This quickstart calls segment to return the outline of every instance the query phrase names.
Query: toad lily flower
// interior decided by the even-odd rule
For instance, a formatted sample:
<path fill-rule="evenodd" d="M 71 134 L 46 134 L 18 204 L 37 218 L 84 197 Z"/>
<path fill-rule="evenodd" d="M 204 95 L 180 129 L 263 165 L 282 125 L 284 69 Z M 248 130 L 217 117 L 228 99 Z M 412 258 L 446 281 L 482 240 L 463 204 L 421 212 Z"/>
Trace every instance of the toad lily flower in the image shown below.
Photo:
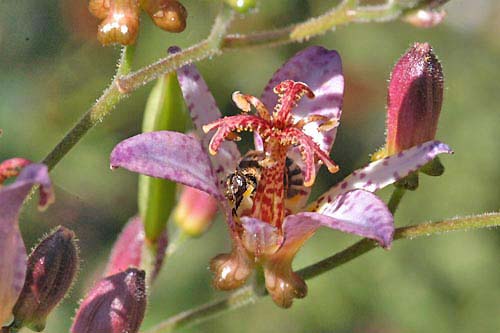
<path fill-rule="evenodd" d="M 204 191 L 216 198 L 226 217 L 233 241 L 232 253 L 216 256 L 211 263 L 216 288 L 224 290 L 234 289 L 245 283 L 257 264 L 263 267 L 267 289 L 276 304 L 282 307 L 290 307 L 293 299 L 304 297 L 308 291 L 305 283 L 292 269 L 293 258 L 304 242 L 322 226 L 374 239 L 384 248 L 390 247 L 394 230 L 393 217 L 383 202 L 371 193 L 403 177 L 440 153 L 450 152 L 449 147 L 435 140 L 375 162 L 355 172 L 308 206 L 305 205 L 318 168 L 324 163 L 331 173 L 339 169 L 329 156 L 340 118 L 343 89 L 343 80 L 340 57 L 336 52 L 313 46 L 297 54 L 276 72 L 266 87 L 261 99 L 236 92 L 232 98 L 244 114 L 222 118 L 206 85 L 193 65 L 178 70 L 179 81 L 196 129 L 202 135 L 201 128 L 207 132 L 201 140 L 179 133 L 165 131 L 142 134 L 128 139 L 117 145 L 111 155 L 111 166 L 124 168 L 152 176 L 170 179 Z M 249 155 L 259 156 L 253 164 L 259 172 L 253 174 L 254 192 L 245 187 L 244 179 L 229 178 L 249 165 L 246 155 L 238 165 L 240 154 L 233 140 L 239 140 L 237 133 L 243 131 L 254 131 L 256 152 Z M 228 191 L 235 195 L 243 191 L 243 199 L 251 198 L 251 205 L 243 210 L 235 209 L 235 201 L 226 199 Z M 296 164 L 299 169 L 290 169 L 291 164 Z M 254 115 L 250 113 L 252 105 L 256 111 Z"/>

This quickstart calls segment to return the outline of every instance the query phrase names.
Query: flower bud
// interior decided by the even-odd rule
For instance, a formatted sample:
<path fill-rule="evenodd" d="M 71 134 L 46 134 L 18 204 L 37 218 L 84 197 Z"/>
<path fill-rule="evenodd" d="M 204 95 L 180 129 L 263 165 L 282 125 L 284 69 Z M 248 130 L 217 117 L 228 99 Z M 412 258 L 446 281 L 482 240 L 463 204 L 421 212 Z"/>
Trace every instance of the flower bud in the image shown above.
<path fill-rule="evenodd" d="M 181 132 L 185 130 L 188 119 L 183 97 L 177 78 L 176 73 L 171 73 L 159 79 L 151 92 L 145 109 L 143 121 L 143 132 L 147 132 L 163 130 L 169 130 Z M 141 175 L 139 179 L 138 202 L 140 215 L 144 225 L 146 237 L 151 243 L 155 243 L 165 230 L 166 224 L 175 205 L 176 193 L 176 184 L 168 180 Z"/>
<path fill-rule="evenodd" d="M 145 247 L 145 235 L 143 223 L 139 217 L 133 217 L 127 223 L 118 237 L 113 246 L 106 270 L 105 276 L 110 275 L 124 271 L 130 267 L 139 268 L 145 266 L 148 268 L 149 283 L 154 281 L 162 266 L 165 255 L 165 250 L 168 244 L 167 231 L 164 231 L 155 244 L 149 244 Z"/>
<path fill-rule="evenodd" d="M 386 145 L 387 155 L 391 155 L 425 142 L 434 139 L 436 132 L 443 99 L 443 74 L 441 66 L 431 47 L 428 43 L 416 43 L 399 59 L 392 72 L 388 90 L 388 101 L 387 132 Z"/>
<path fill-rule="evenodd" d="M 28 260 L 27 273 L 23 289 L 13 309 L 14 321 L 13 328 L 19 328 L 26 326 L 35 331 L 39 332 L 43 330 L 45 326 L 46 318 L 56 305 L 62 300 L 72 284 L 78 270 L 79 264 L 78 248 L 75 239 L 75 234 L 70 230 L 61 226 L 39 243 L 30 255 Z"/>
<path fill-rule="evenodd" d="M 155 25 L 164 30 L 171 32 L 181 32 L 185 30 L 186 26 L 186 21 L 188 14 L 186 9 L 181 3 L 175 0 L 141 0 L 141 6 L 145 12 L 146 11 L 153 21 Z"/>
<path fill-rule="evenodd" d="M 124 271 L 130 267 L 134 267 L 139 268 L 141 264 L 142 254 L 144 243 L 144 238 L 145 238 L 143 225 L 139 217 L 134 217 L 129 220 L 118 237 L 113 246 L 106 270 L 105 276 L 113 275 L 113 274 Z"/>
<path fill-rule="evenodd" d="M 179 227 L 190 236 L 195 237 L 202 235 L 211 225 L 217 211 L 217 200 L 205 192 L 199 190 L 188 186 L 184 186 L 179 200 L 173 212 L 173 218 Z"/>
<path fill-rule="evenodd" d="M 134 43 L 138 34 L 139 20 L 139 6 L 136 0 L 110 0 L 109 4 L 110 4 L 107 15 L 98 28 L 98 39 L 102 45 L 118 44 L 125 45 L 129 45 Z M 97 15 L 102 15 L 105 11 L 105 5 L 103 5 L 101 10 L 97 10 Z M 101 2 L 105 4 L 105 0 Z"/>
<path fill-rule="evenodd" d="M 443 75 L 441 65 L 428 43 L 415 43 L 397 62 L 392 72 L 388 90 L 387 105 L 388 110 L 387 117 L 387 133 L 385 147 L 372 155 L 372 160 L 376 160 L 399 153 L 412 147 L 434 139 L 436 132 L 443 99 Z M 429 175 L 438 176 L 444 172 L 444 168 L 437 158 L 421 167 L 421 171 Z M 399 181 L 394 185 L 410 190 L 418 189 L 418 172 L 414 172 Z"/>
<path fill-rule="evenodd" d="M 145 272 L 134 268 L 130 268 L 125 271 L 111 275 L 97 282 L 80 305 L 71 328 L 72 333 L 95 333 L 99 332 L 114 333 L 137 333 L 143 319 L 146 307 L 146 299 Z"/>

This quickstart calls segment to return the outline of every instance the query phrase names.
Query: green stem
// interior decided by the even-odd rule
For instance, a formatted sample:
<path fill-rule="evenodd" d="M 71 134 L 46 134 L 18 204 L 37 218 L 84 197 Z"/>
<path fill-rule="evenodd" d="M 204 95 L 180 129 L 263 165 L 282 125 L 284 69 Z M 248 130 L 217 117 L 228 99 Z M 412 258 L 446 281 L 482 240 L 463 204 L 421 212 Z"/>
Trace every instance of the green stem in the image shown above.
<path fill-rule="evenodd" d="M 46 164 L 50 170 L 67 154 L 86 133 L 98 123 L 102 121 L 114 108 L 117 103 L 124 97 L 118 90 L 116 83 L 116 78 L 130 72 L 135 50 L 135 46 L 123 47 L 115 78 L 109 87 L 105 90 L 103 94 L 97 101 L 92 108 L 89 109 L 48 155 L 41 161 Z"/>
<path fill-rule="evenodd" d="M 392 194 L 388 203 L 388 207 L 391 213 L 394 215 L 403 197 L 407 190 L 402 187 L 395 186 Z"/>
<path fill-rule="evenodd" d="M 253 288 L 249 286 L 230 294 L 223 299 L 205 304 L 201 306 L 178 314 L 170 318 L 156 326 L 143 333 L 162 333 L 171 332 L 176 329 L 190 326 L 207 320 L 228 311 L 236 309 L 248 304 L 253 303 L 261 297 L 266 296 L 256 294 Z M 461 231 L 484 228 L 500 227 L 500 213 L 485 214 L 451 219 L 431 223 L 427 223 L 399 228 L 395 229 L 394 240 L 405 239 L 412 239 L 417 237 L 434 235 L 454 231 Z M 375 241 L 368 239 L 364 239 L 325 259 L 304 268 L 297 272 L 303 279 L 307 280 L 327 272 L 344 264 L 379 246 Z"/>
<path fill-rule="evenodd" d="M 384 4 L 377 6 L 358 6 L 358 0 L 344 0 L 341 4 L 320 16 L 311 18 L 301 23 L 279 29 L 248 34 L 240 34 L 226 35 L 227 28 L 233 16 L 233 12 L 228 6 L 224 6 L 214 25 L 208 38 L 196 45 L 162 59 L 152 64 L 127 75 L 130 69 L 127 61 L 121 61 L 117 76 L 92 108 L 88 110 L 78 122 L 42 161 L 51 169 L 72 149 L 86 133 L 112 111 L 115 106 L 130 93 L 160 76 L 173 71 L 187 64 L 220 54 L 227 50 L 258 46 L 271 46 L 305 40 L 324 33 L 338 26 L 352 22 L 361 23 L 393 20 L 411 11 L 429 5 L 429 0 L 420 0 L 410 5 L 404 5 L 395 0 L 389 0 Z M 126 60 L 128 51 L 133 49 L 128 47 L 122 59 Z M 440 0 L 441 4 L 448 0 Z"/>
<path fill-rule="evenodd" d="M 216 19 L 208 38 L 196 45 L 162 59 L 129 75 L 123 77 L 118 80 L 118 87 L 121 93 L 129 93 L 148 83 L 162 75 L 175 71 L 177 69 L 194 61 L 203 59 L 217 55 L 221 53 L 220 48 L 229 25 L 233 16 L 233 10 L 228 6 L 224 6 Z"/>
<path fill-rule="evenodd" d="M 412 5 L 405 5 L 398 1 L 390 0 L 383 4 L 375 6 L 358 6 L 358 1 L 354 0 L 344 0 L 336 7 L 319 16 L 311 18 L 303 22 L 279 29 L 275 30 L 246 34 L 247 35 L 238 34 L 230 35 L 224 38 L 223 49 L 230 49 L 261 46 L 268 46 L 277 45 L 294 42 L 300 42 L 322 34 L 341 25 L 345 25 L 349 23 L 359 23 L 382 22 L 394 20 L 415 9 L 425 6 L 428 0 L 422 0 L 418 1 Z"/>

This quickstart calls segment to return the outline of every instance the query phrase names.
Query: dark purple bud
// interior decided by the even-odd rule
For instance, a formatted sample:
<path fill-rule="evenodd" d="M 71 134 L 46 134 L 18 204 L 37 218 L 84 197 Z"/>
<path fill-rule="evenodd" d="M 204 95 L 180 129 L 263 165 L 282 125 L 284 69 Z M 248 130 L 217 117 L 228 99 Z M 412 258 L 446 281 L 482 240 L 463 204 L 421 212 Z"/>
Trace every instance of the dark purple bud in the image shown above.
<path fill-rule="evenodd" d="M 388 106 L 387 127 L 386 154 L 391 155 L 427 141 L 434 139 L 436 132 L 443 99 L 443 74 L 441 66 L 431 47 L 428 43 L 415 43 L 399 60 L 393 69 L 388 90 Z"/>
<path fill-rule="evenodd" d="M 45 326 L 46 318 L 58 303 L 62 300 L 72 284 L 78 270 L 79 264 L 78 248 L 75 239 L 75 234 L 70 230 L 61 226 L 39 243 L 30 255 L 28 261 L 27 273 L 23 289 L 13 309 L 14 319 L 14 323 L 13 327 L 18 328 L 26 326 L 37 332 L 42 331 Z"/>
<path fill-rule="evenodd" d="M 146 307 L 145 271 L 130 268 L 125 271 L 107 277 L 96 283 L 81 304 L 77 312 L 71 331 L 73 333 L 121 333 L 125 332 L 130 333 L 137 333 L 143 319 Z"/>

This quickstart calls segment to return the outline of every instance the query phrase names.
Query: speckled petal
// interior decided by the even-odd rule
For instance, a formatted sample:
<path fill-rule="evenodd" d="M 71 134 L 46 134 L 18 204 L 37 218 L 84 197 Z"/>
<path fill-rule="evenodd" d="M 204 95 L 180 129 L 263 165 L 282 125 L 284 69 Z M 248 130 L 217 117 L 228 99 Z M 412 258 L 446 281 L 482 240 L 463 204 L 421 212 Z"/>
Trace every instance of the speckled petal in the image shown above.
<path fill-rule="evenodd" d="M 157 131 L 138 135 L 120 142 L 113 150 L 111 154 L 110 161 L 112 168 L 122 167 L 132 171 L 154 177 L 172 180 L 198 189 L 204 191 L 213 196 L 220 199 L 222 195 L 219 190 L 218 186 L 212 171 L 210 160 L 207 154 L 202 148 L 200 142 L 196 139 L 192 137 L 181 133 L 166 131 Z"/>
<path fill-rule="evenodd" d="M 371 163 L 365 167 L 357 170 L 343 180 L 324 194 L 317 200 L 310 205 L 308 210 L 315 210 L 320 209 L 327 202 L 338 195 L 354 189 L 362 189 L 367 191 L 374 192 L 396 181 L 417 170 L 440 154 L 445 153 L 453 153 L 449 146 L 439 141 L 430 141 L 420 145 L 416 146 L 399 153 Z"/>
<path fill-rule="evenodd" d="M 318 127 L 322 124 L 317 122 L 312 122 L 304 127 L 305 133 L 312 137 L 322 150 L 329 152 L 335 139 L 336 129 L 340 120 L 344 86 L 344 81 L 342 71 L 342 65 L 340 57 L 336 51 L 331 51 L 319 46 L 312 46 L 298 53 L 282 66 L 273 76 L 265 88 L 261 99 L 268 109 L 272 110 L 277 102 L 277 95 L 272 91 L 276 85 L 285 80 L 291 80 L 303 82 L 309 86 L 314 93 L 315 98 L 311 99 L 305 98 L 301 99 L 297 106 L 293 111 L 293 115 L 298 119 L 303 119 L 311 115 L 321 115 L 327 117 L 330 121 L 333 128 L 325 131 L 318 131 Z"/>
<path fill-rule="evenodd" d="M 202 126 L 215 121 L 221 118 L 221 114 L 211 93 L 207 85 L 194 65 L 187 65 L 177 71 L 179 81 L 182 92 L 190 113 L 197 135 L 202 138 L 203 145 L 203 149 L 207 150 L 213 133 L 205 135 L 202 130 Z M 222 143 L 216 156 L 210 156 L 212 161 L 214 170 L 219 179 L 219 182 L 223 182 L 226 175 L 235 169 L 240 158 L 240 154 L 235 142 L 227 142 Z"/>
<path fill-rule="evenodd" d="M 329 228 L 373 239 L 379 242 L 381 246 L 388 248 L 391 244 L 394 230 L 393 217 L 384 203 L 376 196 L 368 191 L 356 190 L 339 195 L 334 201 L 323 206 L 322 210 L 318 212 L 305 212 L 291 215 L 286 218 L 283 226 L 285 239 L 284 242 L 278 252 L 292 253 L 295 254 L 306 240 L 321 226 L 329 227 Z"/>
<path fill-rule="evenodd" d="M 46 166 L 41 164 L 32 164 L 25 167 L 17 178 L 15 182 L 0 189 L 0 281 L 0 324 L 9 318 L 12 309 L 20 293 L 24 283 L 26 271 L 27 259 L 26 250 L 19 230 L 18 223 L 19 212 L 24 200 L 31 190 L 34 185 L 40 185 L 40 206 L 42 208 L 53 201 L 52 189 Z"/>

